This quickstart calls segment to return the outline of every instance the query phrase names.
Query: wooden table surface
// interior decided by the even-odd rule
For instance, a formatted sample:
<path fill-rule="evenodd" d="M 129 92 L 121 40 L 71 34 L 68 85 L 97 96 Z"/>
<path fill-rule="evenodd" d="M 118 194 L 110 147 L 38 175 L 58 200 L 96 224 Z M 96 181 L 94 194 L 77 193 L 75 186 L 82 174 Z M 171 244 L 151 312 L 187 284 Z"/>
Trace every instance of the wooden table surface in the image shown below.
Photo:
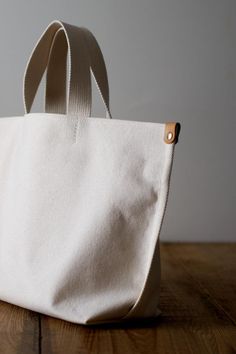
<path fill-rule="evenodd" d="M 196 244 L 176 243 L 163 243 L 161 247 L 162 275 L 161 309 L 163 314 L 154 321 L 148 321 L 141 323 L 136 322 L 125 326 L 114 325 L 99 327 L 85 327 L 34 313 L 0 301 L 0 354 L 88 354 L 104 354 L 153 353 L 166 354 L 184 353 L 199 354 L 229 354 L 236 353 L 236 244 L 218 244 L 200 243 Z"/>

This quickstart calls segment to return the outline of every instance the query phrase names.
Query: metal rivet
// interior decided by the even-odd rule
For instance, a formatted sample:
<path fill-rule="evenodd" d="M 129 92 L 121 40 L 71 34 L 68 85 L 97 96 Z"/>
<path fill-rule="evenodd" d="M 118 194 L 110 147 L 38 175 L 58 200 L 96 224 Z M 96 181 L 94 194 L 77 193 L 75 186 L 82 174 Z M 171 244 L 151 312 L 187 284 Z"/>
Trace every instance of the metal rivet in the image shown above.
<path fill-rule="evenodd" d="M 167 136 L 167 140 L 171 140 L 173 137 L 173 133 L 172 132 L 168 132 Z"/>

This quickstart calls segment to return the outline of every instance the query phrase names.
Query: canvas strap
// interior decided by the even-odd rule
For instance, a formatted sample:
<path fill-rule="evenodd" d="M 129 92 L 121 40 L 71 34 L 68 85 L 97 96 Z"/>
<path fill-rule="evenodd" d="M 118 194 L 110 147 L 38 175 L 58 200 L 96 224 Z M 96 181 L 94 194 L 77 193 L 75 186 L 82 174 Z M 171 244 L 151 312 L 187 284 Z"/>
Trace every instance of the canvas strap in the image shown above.
<path fill-rule="evenodd" d="M 46 81 L 45 111 L 49 113 L 65 113 L 67 105 L 67 89 L 66 91 L 67 81 L 66 73 L 67 65 L 67 45 L 64 33 L 60 28 L 54 37 L 51 47 L 48 61 Z M 77 28 L 78 32 L 84 36 L 84 41 L 89 54 L 89 62 L 91 73 L 92 74 L 106 110 L 107 117 L 111 118 L 109 103 L 109 87 L 106 67 L 103 55 L 98 43 L 92 33 L 85 28 Z M 75 59 L 78 66 L 79 62 Z"/>
<path fill-rule="evenodd" d="M 59 21 L 53 21 L 47 28 L 37 43 L 31 55 L 27 65 L 24 77 L 24 82 L 23 89 L 25 112 L 29 113 L 42 78 L 47 66 L 51 48 L 54 38 L 60 28 L 64 33 L 67 44 L 69 60 L 68 101 L 67 114 L 75 114 L 84 117 L 90 116 L 91 108 L 91 83 L 89 58 L 89 54 L 85 43 L 83 34 L 77 27 L 63 23 Z"/>

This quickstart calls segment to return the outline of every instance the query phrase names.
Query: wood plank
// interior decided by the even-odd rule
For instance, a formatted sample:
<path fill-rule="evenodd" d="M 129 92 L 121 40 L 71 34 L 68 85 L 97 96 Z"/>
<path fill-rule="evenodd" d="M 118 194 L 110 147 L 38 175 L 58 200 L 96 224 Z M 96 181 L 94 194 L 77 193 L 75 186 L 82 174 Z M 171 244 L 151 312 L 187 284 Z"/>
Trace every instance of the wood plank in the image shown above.
<path fill-rule="evenodd" d="M 175 254 L 178 258 L 185 270 L 192 274 L 206 294 L 216 301 L 216 306 L 222 307 L 227 315 L 231 318 L 232 322 L 236 324 L 236 247 L 236 243 L 204 243 L 198 244 L 182 243 L 180 244 L 166 244 L 165 248 L 171 248 L 170 252 Z"/>
<path fill-rule="evenodd" d="M 218 292 L 214 298 L 214 290 L 216 280 L 213 276 L 214 272 L 217 267 L 217 261 L 214 257 L 205 262 L 201 274 L 208 274 L 203 286 L 199 279 L 198 269 L 202 258 L 207 257 L 207 251 L 204 256 L 197 245 L 192 250 L 193 257 L 189 249 L 183 249 L 181 244 L 176 245 L 166 244 L 161 246 L 162 262 L 162 284 L 161 303 L 162 315 L 156 320 L 143 323 L 133 323 L 125 326 L 117 325 L 98 327 L 85 327 L 50 318 L 42 315 L 42 354 L 87 353 L 91 354 L 98 353 L 115 354 L 144 353 L 161 353 L 168 353 L 225 354 L 236 352 L 236 336 L 235 327 L 227 311 L 218 304 Z M 231 291 L 226 293 L 229 303 L 236 299 Z M 189 251 L 189 257 L 184 260 L 182 255 L 185 251 Z M 230 276 L 228 276 L 224 284 L 229 289 Z M 187 259 L 189 263 L 193 262 L 191 268 L 190 263 L 186 265 Z M 220 294 L 224 301 L 224 293 Z M 228 251 L 223 248 L 222 253 Z"/>
<path fill-rule="evenodd" d="M 143 325 L 144 329 L 137 326 L 131 329 L 126 325 L 121 326 L 117 325 L 108 325 L 88 327 L 73 324 L 48 317 L 45 316 L 42 320 L 42 353 L 53 354 L 64 354 L 66 351 L 71 354 L 84 353 L 92 354 L 97 353 L 118 353 L 153 353 L 149 350 L 153 344 L 152 340 L 155 333 L 155 328 L 146 328 L 147 324 Z"/>
<path fill-rule="evenodd" d="M 204 287 L 200 286 L 198 281 L 189 263 L 187 267 L 181 263 L 181 257 L 187 250 L 183 249 L 182 244 L 162 244 L 162 273 L 163 277 L 162 300 L 162 309 L 166 320 L 178 326 L 178 329 L 182 329 L 182 335 L 188 343 L 189 349 L 191 353 L 218 353 L 220 354 L 236 352 L 236 335 L 235 326 L 225 311 L 217 303 L 213 295 L 210 298 L 208 288 L 211 288 L 211 283 L 209 278 L 209 284 Z M 196 245 L 193 250 L 195 262 L 193 262 L 194 266 L 198 267 L 198 252 L 202 245 Z M 211 261 L 205 264 L 204 271 L 206 274 L 216 267 L 216 263 Z M 185 352 L 178 339 L 175 342 L 176 348 Z M 215 282 L 215 277 L 210 280 Z M 192 258 L 189 251 L 190 260 Z M 169 331 L 173 328 L 171 325 Z"/>
<path fill-rule="evenodd" d="M 39 315 L 35 313 L 10 304 L 0 301 L 0 354 L 40 354 L 39 349 Z"/>

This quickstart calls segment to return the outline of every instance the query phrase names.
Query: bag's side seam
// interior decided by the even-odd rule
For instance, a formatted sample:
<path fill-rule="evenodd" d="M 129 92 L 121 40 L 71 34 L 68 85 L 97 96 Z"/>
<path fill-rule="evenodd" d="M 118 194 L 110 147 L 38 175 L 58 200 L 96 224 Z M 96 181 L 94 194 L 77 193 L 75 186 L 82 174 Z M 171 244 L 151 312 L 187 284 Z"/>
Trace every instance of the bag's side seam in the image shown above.
<path fill-rule="evenodd" d="M 135 318 L 139 316 L 139 311 L 140 307 L 142 307 L 144 300 L 146 296 L 145 296 L 148 286 L 147 286 L 149 282 L 148 281 L 150 277 L 150 275 L 152 271 L 153 259 L 156 253 L 156 248 L 158 247 L 159 239 L 160 234 L 163 223 L 166 210 L 167 206 L 168 199 L 170 186 L 170 181 L 173 163 L 174 155 L 174 148 L 175 144 L 169 146 L 172 146 L 172 149 L 171 156 L 169 164 L 169 173 L 167 177 L 167 182 L 165 194 L 162 198 L 163 202 L 164 200 L 164 205 L 159 226 L 157 226 L 158 231 L 156 235 L 155 244 L 155 245 L 151 258 L 146 278 L 145 278 L 143 286 L 141 291 L 136 301 L 132 307 L 124 317 L 122 317 L 122 321 L 131 318 L 134 314 Z M 159 208 L 161 207 L 157 208 L 156 215 L 158 215 L 158 214 Z M 166 187 L 162 183 L 162 188 Z M 164 189 L 162 194 L 163 195 L 164 193 Z M 168 170 L 168 167 L 165 168 Z M 140 317 L 142 317 L 141 313 Z"/>

